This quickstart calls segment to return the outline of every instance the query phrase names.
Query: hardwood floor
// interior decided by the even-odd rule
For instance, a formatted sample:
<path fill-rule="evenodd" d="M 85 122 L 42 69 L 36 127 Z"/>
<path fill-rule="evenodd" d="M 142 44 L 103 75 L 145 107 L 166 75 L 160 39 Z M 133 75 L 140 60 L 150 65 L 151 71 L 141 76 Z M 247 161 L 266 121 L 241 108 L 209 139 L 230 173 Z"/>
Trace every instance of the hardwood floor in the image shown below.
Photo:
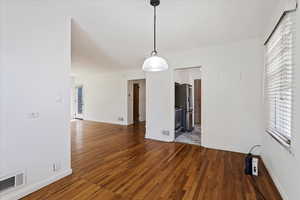
<path fill-rule="evenodd" d="M 88 199 L 111 200 L 165 200 L 169 199 L 180 200 L 255 200 L 263 199 L 255 189 L 254 185 L 260 189 L 267 200 L 277 200 L 281 199 L 278 192 L 263 165 L 260 166 L 260 176 L 253 180 L 249 177 L 243 174 L 244 154 L 213 150 L 191 145 L 176 143 L 166 143 L 144 139 L 144 125 L 125 127 L 115 125 L 83 121 L 72 122 L 72 164 L 73 174 L 50 185 L 24 198 L 25 200 L 38 199 L 45 199 L 49 200 L 56 199 L 65 200 L 74 199 L 83 200 Z"/>

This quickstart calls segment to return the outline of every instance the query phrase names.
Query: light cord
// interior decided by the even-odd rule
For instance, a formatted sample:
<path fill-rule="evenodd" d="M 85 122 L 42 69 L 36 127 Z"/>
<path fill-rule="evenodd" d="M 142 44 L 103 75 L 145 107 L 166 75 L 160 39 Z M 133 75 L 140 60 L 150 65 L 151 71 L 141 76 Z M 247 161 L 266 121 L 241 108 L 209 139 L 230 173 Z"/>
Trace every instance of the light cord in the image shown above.
<path fill-rule="evenodd" d="M 260 145 L 255 145 L 249 150 L 249 154 L 251 154 L 254 149 L 262 146 Z"/>
<path fill-rule="evenodd" d="M 157 54 L 156 39 L 156 23 L 157 19 L 156 14 L 156 6 L 154 6 L 154 48 L 153 53 L 156 54 Z"/>

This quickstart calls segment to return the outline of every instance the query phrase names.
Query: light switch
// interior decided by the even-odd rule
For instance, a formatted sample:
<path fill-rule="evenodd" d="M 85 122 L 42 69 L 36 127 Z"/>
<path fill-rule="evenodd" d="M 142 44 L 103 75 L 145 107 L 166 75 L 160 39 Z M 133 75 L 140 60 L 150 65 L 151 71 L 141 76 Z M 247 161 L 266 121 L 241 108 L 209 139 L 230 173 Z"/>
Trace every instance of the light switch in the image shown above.
<path fill-rule="evenodd" d="M 35 119 L 39 118 L 40 114 L 39 112 L 31 112 L 33 113 L 29 113 L 28 116 L 29 119 Z"/>

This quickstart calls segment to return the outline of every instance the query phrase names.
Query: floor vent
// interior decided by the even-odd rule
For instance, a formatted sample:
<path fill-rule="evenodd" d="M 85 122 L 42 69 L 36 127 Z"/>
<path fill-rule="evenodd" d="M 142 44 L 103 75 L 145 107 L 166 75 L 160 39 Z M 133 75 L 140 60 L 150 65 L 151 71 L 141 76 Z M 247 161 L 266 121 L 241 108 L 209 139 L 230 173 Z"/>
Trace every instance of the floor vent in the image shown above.
<path fill-rule="evenodd" d="M 24 173 L 20 173 L 14 176 L 3 178 L 0 179 L 0 193 L 7 190 L 12 189 L 16 187 L 20 186 L 24 184 Z"/>

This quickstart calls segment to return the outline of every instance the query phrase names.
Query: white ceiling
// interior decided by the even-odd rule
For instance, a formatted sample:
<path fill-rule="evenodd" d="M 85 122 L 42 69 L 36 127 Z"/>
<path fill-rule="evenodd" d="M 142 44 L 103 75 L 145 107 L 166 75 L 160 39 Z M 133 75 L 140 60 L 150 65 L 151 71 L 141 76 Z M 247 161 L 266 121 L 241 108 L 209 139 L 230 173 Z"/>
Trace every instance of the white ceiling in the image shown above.
<path fill-rule="evenodd" d="M 86 70 L 93 73 L 114 70 L 123 70 L 128 69 L 141 68 L 144 58 L 149 55 L 152 49 L 153 27 L 153 8 L 148 4 L 147 0 L 74 0 L 70 6 L 69 1 L 65 0 L 65 5 L 68 9 L 73 19 L 72 26 L 72 67 L 75 73 L 80 70 Z M 267 19 L 278 0 L 161 0 L 161 4 L 158 9 L 158 48 L 161 55 L 178 51 L 241 40 L 256 37 L 262 36 Z"/>

